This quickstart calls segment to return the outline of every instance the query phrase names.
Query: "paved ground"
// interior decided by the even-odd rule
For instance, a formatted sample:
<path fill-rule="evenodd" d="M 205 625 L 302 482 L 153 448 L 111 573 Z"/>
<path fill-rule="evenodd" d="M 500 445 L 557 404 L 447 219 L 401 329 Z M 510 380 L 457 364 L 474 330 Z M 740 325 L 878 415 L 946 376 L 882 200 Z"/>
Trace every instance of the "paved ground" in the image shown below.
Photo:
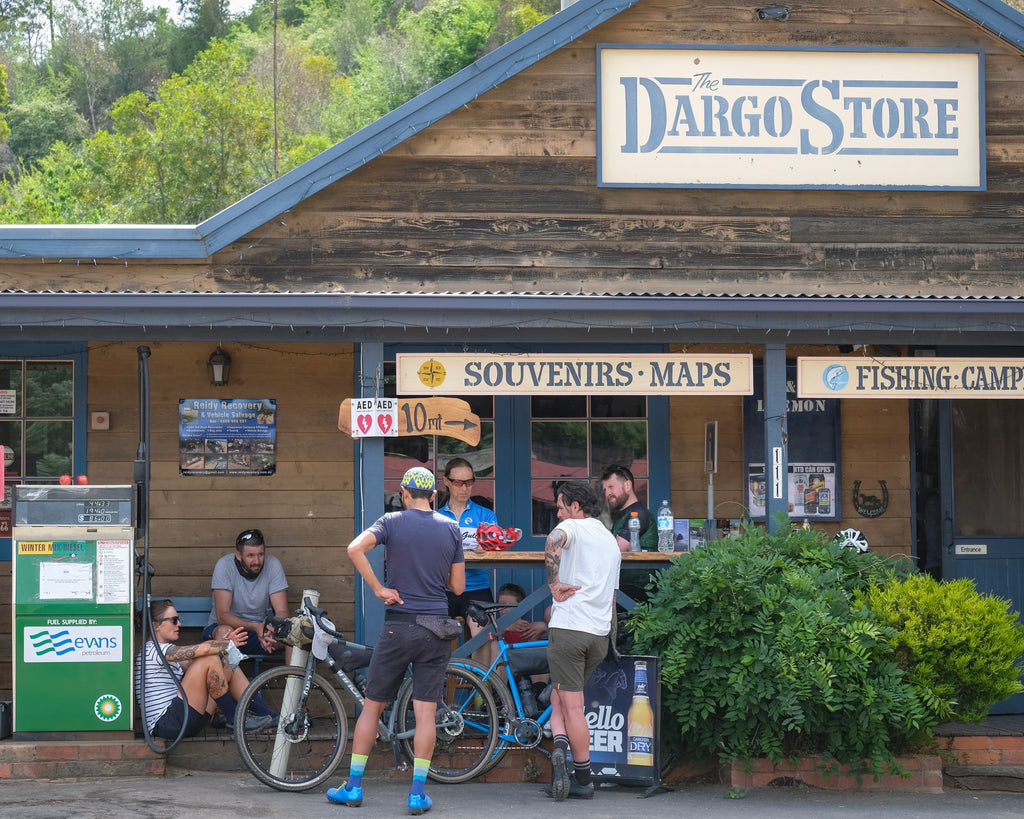
<path fill-rule="evenodd" d="M 739 798 L 728 798 L 726 787 L 705 785 L 677 787 L 643 798 L 643 789 L 602 788 L 591 801 L 552 802 L 536 784 L 468 784 L 444 786 L 428 782 L 428 792 L 436 802 L 430 816 L 451 819 L 482 819 L 505 816 L 610 819 L 699 817 L 705 819 L 740 817 L 799 819 L 878 816 L 895 819 L 978 816 L 991 817 L 1024 817 L 1024 794 L 957 791 L 940 794 L 900 793 L 855 793 L 817 790 L 804 787 L 756 789 Z M 0 785 L 0 814 L 25 819 L 47 819 L 72 816 L 78 819 L 170 819 L 192 814 L 199 819 L 230 817 L 297 816 L 307 818 L 348 816 L 358 819 L 406 815 L 407 778 L 366 780 L 366 797 L 360 812 L 326 802 L 323 789 L 301 793 L 283 793 L 267 788 L 244 772 L 194 773 L 170 768 L 166 778 L 132 778 L 50 783 L 9 780 Z"/>

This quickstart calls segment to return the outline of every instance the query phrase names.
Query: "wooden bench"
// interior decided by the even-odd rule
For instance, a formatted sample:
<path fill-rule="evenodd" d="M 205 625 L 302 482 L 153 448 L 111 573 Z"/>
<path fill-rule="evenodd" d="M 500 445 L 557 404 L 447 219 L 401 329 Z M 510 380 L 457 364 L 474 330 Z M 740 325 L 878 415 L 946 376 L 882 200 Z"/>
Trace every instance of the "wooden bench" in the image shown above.
<path fill-rule="evenodd" d="M 205 629 L 209 622 L 213 606 L 212 596 L 182 597 L 169 597 L 178 614 L 181 627 L 186 628 Z M 258 675 L 264 662 L 272 662 L 284 659 L 280 655 L 246 654 L 246 661 L 251 660 L 253 664 L 253 673 L 248 677 L 251 679 Z M 143 602 L 139 599 L 136 603 L 137 610 L 141 612 Z"/>

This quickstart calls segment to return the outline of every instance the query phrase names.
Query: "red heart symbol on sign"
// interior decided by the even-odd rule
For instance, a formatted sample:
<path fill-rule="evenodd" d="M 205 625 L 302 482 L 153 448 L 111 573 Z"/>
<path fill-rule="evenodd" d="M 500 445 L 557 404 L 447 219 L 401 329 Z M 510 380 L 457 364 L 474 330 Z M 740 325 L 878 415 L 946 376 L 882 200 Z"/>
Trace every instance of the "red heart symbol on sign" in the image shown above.
<path fill-rule="evenodd" d="M 392 419 L 390 415 L 385 415 L 378 415 L 377 420 L 378 425 L 385 434 L 388 433 L 392 425 Z"/>
<path fill-rule="evenodd" d="M 357 416 L 357 424 L 361 432 L 365 435 L 370 431 L 372 424 L 372 415 L 367 414 Z"/>

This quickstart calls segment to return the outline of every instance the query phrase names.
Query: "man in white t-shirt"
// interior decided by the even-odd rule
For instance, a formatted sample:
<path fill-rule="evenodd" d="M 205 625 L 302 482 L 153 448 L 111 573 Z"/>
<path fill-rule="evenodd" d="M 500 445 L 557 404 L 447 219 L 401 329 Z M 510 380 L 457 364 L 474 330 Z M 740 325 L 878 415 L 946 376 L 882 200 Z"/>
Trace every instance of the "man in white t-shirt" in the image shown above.
<path fill-rule="evenodd" d="M 211 639 L 217 625 L 246 629 L 247 641 L 237 647 L 245 654 L 270 654 L 285 648 L 265 626 L 268 616 L 288 617 L 287 589 L 288 583 L 281 563 L 275 556 L 266 555 L 264 535 L 259 529 L 248 529 L 237 535 L 235 553 L 222 556 L 215 565 L 211 583 L 213 603 L 210 619 L 203 633 L 203 640 Z M 290 647 L 286 647 L 286 661 L 290 655 Z"/>
<path fill-rule="evenodd" d="M 587 484 L 567 481 L 556 489 L 557 514 L 560 522 L 547 538 L 545 546 L 545 569 L 553 600 L 549 625 L 548 659 L 553 686 L 551 724 L 553 737 L 551 794 L 558 801 L 570 798 L 592 798 L 594 789 L 590 768 L 590 734 L 585 715 L 583 690 L 586 681 L 607 655 L 615 610 L 615 597 L 622 554 L 615 538 L 598 518 L 602 508 L 597 495 Z M 566 752 L 570 747 L 572 751 L 573 773 L 571 780 L 566 765 Z"/>

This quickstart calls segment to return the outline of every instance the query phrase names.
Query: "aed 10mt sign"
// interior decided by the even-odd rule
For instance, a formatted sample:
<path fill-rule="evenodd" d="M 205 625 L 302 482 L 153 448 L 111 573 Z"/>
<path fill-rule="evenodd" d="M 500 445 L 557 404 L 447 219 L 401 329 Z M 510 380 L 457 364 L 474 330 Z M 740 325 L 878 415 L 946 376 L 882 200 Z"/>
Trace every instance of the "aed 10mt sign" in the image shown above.
<path fill-rule="evenodd" d="M 599 116 L 598 133 L 599 185 L 639 187 L 717 187 L 856 188 L 984 190 L 983 54 L 979 51 L 865 50 L 820 50 L 660 47 L 605 45 L 598 49 Z"/>

